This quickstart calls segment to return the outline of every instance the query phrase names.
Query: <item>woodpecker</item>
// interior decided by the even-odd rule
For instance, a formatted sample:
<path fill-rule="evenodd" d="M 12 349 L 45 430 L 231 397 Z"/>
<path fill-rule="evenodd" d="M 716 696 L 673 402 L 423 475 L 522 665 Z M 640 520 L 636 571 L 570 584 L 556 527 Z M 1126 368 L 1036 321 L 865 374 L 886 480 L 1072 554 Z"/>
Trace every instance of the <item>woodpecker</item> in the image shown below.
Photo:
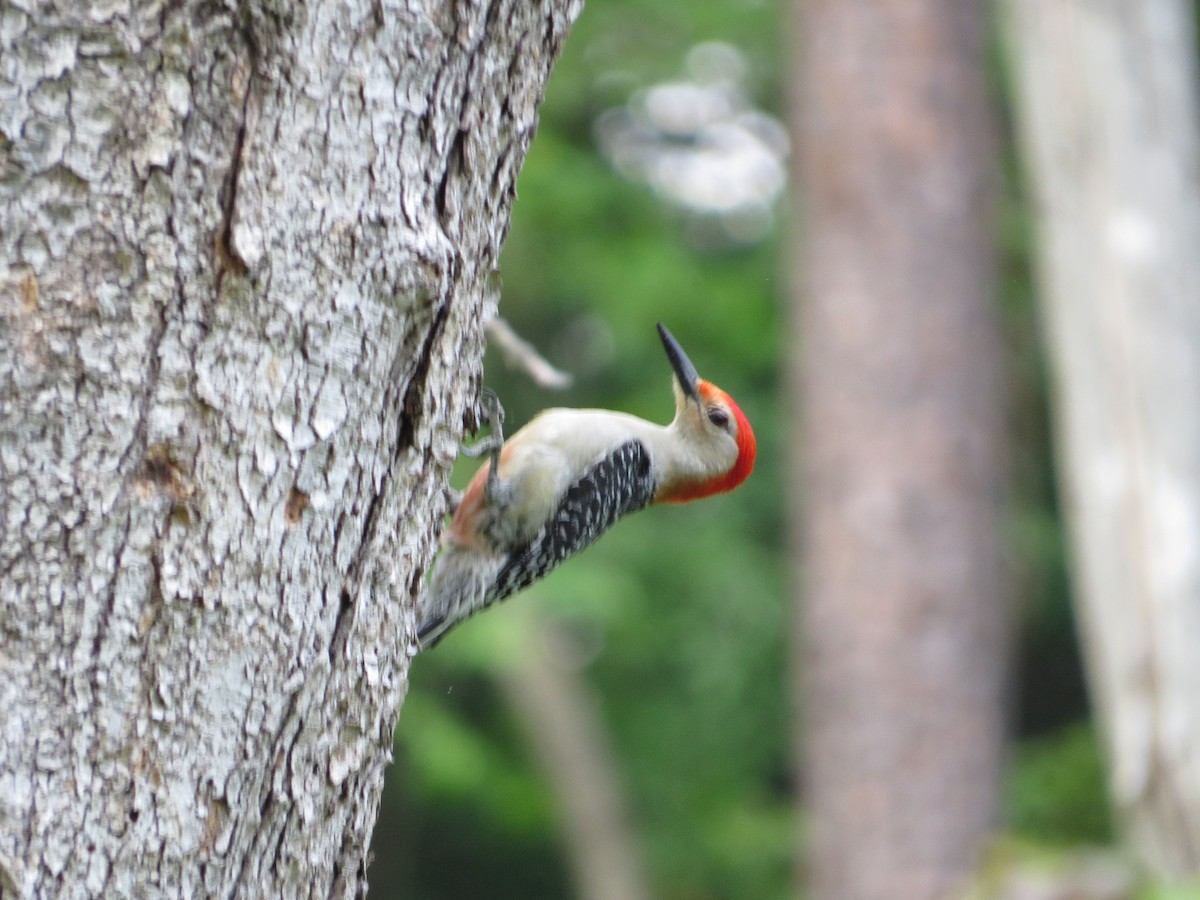
<path fill-rule="evenodd" d="M 442 547 L 432 571 L 418 630 L 420 646 L 427 650 L 462 620 L 530 585 L 571 556 L 590 545 L 621 517 L 655 503 L 682 503 L 734 490 L 749 476 L 755 463 L 756 440 L 747 418 L 728 394 L 700 377 L 673 335 L 659 322 L 658 331 L 673 371 L 674 420 L 664 427 L 627 414 L 602 409 L 546 409 L 505 442 L 501 428 L 503 414 L 494 395 L 490 395 L 492 437 L 464 451 L 473 456 L 491 455 L 464 491 L 443 538 Z"/>

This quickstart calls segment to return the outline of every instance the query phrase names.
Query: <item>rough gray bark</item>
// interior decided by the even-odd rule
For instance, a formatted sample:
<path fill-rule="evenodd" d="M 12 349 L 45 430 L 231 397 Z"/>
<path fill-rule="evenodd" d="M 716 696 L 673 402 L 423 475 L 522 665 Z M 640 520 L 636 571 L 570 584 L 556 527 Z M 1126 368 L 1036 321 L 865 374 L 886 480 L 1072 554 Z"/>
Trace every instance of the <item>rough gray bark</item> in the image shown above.
<path fill-rule="evenodd" d="M 791 408 L 802 412 L 792 445 L 807 458 L 795 461 L 796 558 L 800 559 L 797 649 L 804 725 L 798 761 L 806 792 L 808 893 L 818 900 L 941 900 L 961 893 L 994 824 L 1004 742 L 1007 629 L 999 543 L 1003 440 L 998 327 L 993 306 L 994 263 L 988 213 L 997 168 L 983 67 L 985 4 L 958 0 L 798 0 L 795 142 L 803 230 L 793 342 L 802 349 L 792 374 Z"/>
<path fill-rule="evenodd" d="M 413 648 L 413 608 L 443 510 L 441 491 L 477 389 L 483 323 L 495 301 L 489 285 L 544 82 L 576 12 L 578 0 L 402 2 L 58 4 L 0 0 L 0 709 L 0 894 L 36 896 L 352 896 L 365 890 L 366 853 Z"/>
<path fill-rule="evenodd" d="M 1200 877 L 1200 652 L 1200 295 L 1200 77 L 1196 65 L 1194 6 L 1184 0 L 1145 0 L 1132 4 L 1076 0 L 1009 0 L 1020 128 L 1040 228 L 1038 251 L 1050 353 L 1054 368 L 1059 460 L 1091 693 L 1105 734 L 1114 802 L 1136 855 L 1153 873 L 1170 878 Z"/>

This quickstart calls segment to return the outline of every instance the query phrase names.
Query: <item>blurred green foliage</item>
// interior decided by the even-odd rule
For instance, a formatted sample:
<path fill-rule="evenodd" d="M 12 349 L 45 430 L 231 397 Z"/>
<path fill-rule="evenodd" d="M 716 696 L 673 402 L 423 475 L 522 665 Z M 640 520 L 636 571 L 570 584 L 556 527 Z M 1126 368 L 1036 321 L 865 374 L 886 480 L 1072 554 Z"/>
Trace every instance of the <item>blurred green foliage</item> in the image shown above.
<path fill-rule="evenodd" d="M 1112 841 L 1114 836 L 1104 783 L 1104 766 L 1096 735 L 1090 726 L 1078 723 L 1048 734 L 1026 739 L 1015 749 L 1008 793 L 1008 818 L 1011 829 L 1026 838 L 1052 845 L 1089 843 L 1100 844 Z"/>
<path fill-rule="evenodd" d="M 374 847 L 372 897 L 557 899 L 573 893 L 554 798 L 539 773 L 511 704 L 494 675 L 520 653 L 528 616 L 507 615 L 511 603 L 561 623 L 583 651 L 583 678 L 594 693 L 614 751 L 653 895 L 668 899 L 790 897 L 796 837 L 790 747 L 794 727 L 788 682 L 789 593 L 783 479 L 788 450 L 779 383 L 788 349 L 780 339 L 787 300 L 782 230 L 758 245 L 717 251 L 698 248 L 686 217 L 614 171 L 595 148 L 593 122 L 640 87 L 679 76 L 688 50 L 700 41 L 727 41 L 746 54 L 750 98 L 782 118 L 780 9 L 749 0 L 611 0 L 586 7 L 550 82 L 539 130 L 529 153 L 503 257 L 501 314 L 553 362 L 577 376 L 570 390 L 551 395 L 506 368 L 494 352 L 486 359 L 486 381 L 502 395 L 510 432 L 546 405 L 603 406 L 666 422 L 672 414 L 669 373 L 653 324 L 667 322 L 703 374 L 737 397 L 757 432 L 760 459 L 751 481 L 731 495 L 684 507 L 651 509 L 624 520 L 597 544 L 524 594 L 464 625 L 414 664 Z M 1028 219 L 1010 154 L 1005 200 L 997 226 L 1002 311 L 1010 351 L 1013 493 L 1009 533 L 1021 624 L 1019 728 L 1030 739 L 1016 751 L 1009 795 L 1014 829 L 1048 842 L 1101 841 L 1110 837 L 1098 760 L 1089 729 L 1076 725 L 1086 714 L 1072 627 L 1049 453 L 1045 384 L 1031 300 Z M 455 477 L 460 486 L 476 465 L 466 460 Z"/>
<path fill-rule="evenodd" d="M 1188 884 L 1167 886 L 1163 885 L 1148 885 L 1138 892 L 1138 900 L 1200 900 L 1200 884 L 1193 882 Z"/>

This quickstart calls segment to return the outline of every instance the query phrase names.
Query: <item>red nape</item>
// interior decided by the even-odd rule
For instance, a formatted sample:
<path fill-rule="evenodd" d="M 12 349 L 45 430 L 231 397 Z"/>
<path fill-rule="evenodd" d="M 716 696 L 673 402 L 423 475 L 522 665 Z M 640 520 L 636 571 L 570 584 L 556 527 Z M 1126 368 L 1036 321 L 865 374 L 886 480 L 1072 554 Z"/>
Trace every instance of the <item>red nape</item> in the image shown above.
<path fill-rule="evenodd" d="M 734 400 L 725 392 L 708 382 L 701 379 L 696 386 L 704 402 L 723 401 L 733 416 L 737 424 L 736 440 L 739 453 L 734 465 L 725 473 L 707 481 L 680 485 L 657 499 L 659 503 L 682 503 L 732 491 L 744 482 L 753 471 L 757 450 L 756 439 L 748 419 Z"/>

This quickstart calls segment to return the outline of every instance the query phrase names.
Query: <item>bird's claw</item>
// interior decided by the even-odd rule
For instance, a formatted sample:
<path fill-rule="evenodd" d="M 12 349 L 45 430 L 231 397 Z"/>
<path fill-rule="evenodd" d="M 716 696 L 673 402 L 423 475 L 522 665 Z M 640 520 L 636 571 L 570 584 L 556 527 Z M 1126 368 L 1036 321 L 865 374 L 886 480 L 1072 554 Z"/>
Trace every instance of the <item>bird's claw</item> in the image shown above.
<path fill-rule="evenodd" d="M 494 429 L 502 428 L 505 417 L 505 412 L 497 394 L 494 390 L 486 387 L 482 389 L 478 417 L 481 423 L 488 425 Z"/>
<path fill-rule="evenodd" d="M 470 446 L 463 446 L 460 451 L 468 457 L 475 458 L 490 456 L 490 466 L 485 487 L 485 495 L 491 503 L 497 489 L 500 452 L 504 443 L 503 425 L 505 414 L 497 394 L 492 389 L 484 388 L 482 392 L 480 421 L 490 427 L 492 434 Z"/>
<path fill-rule="evenodd" d="M 490 389 L 484 388 L 482 394 L 479 419 L 482 424 L 487 424 L 491 429 L 491 435 L 470 446 L 463 446 L 460 451 L 468 457 L 477 458 L 491 454 L 495 459 L 504 441 L 503 429 L 504 411 L 497 394 Z"/>

